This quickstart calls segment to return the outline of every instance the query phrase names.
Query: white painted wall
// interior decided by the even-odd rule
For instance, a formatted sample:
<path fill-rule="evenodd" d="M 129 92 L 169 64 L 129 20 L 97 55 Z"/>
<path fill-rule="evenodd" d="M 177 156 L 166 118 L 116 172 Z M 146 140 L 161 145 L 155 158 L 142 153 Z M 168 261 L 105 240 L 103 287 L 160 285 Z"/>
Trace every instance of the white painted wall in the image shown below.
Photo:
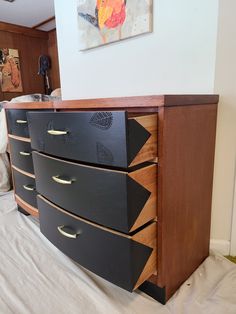
<path fill-rule="evenodd" d="M 234 190 L 236 151 L 236 63 L 235 59 L 236 55 L 236 21 L 235 19 L 236 5 L 236 0 L 219 0 L 219 13 L 217 51 L 215 85 L 215 92 L 221 94 L 218 115 L 216 147 L 215 170 L 213 197 L 212 226 L 211 236 L 217 244 L 220 242 L 224 247 L 228 247 L 228 254 L 230 245 L 231 235 L 236 237 L 236 205 L 235 207 L 234 230 L 231 231 Z M 236 246 L 236 238 L 234 242 Z"/>
<path fill-rule="evenodd" d="M 59 52 L 60 72 L 63 99 L 91 98 L 155 94 L 162 93 L 212 93 L 214 85 L 215 53 L 217 29 L 218 0 L 178 0 L 154 0 L 154 32 L 121 42 L 83 52 L 79 51 L 80 47 L 78 35 L 76 0 L 65 1 L 61 0 L 55 0 L 55 6 Z"/>

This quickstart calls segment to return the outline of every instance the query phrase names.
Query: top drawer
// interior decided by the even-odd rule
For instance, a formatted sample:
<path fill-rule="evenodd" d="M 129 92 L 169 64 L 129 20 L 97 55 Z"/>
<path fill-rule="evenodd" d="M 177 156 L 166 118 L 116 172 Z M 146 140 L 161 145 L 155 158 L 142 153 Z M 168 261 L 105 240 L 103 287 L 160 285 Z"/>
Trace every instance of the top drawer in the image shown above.
<path fill-rule="evenodd" d="M 32 148 L 55 156 L 63 157 L 74 160 L 125 168 L 153 159 L 157 157 L 157 114 L 128 118 L 128 114 L 123 111 L 118 112 L 56 112 L 52 113 L 46 112 L 28 112 L 28 117 Z"/>
<path fill-rule="evenodd" d="M 10 110 L 6 110 L 6 114 L 8 126 L 8 133 L 11 134 L 19 136 L 28 138 L 29 137 L 28 124 L 26 114 L 27 110 L 12 109 Z"/>

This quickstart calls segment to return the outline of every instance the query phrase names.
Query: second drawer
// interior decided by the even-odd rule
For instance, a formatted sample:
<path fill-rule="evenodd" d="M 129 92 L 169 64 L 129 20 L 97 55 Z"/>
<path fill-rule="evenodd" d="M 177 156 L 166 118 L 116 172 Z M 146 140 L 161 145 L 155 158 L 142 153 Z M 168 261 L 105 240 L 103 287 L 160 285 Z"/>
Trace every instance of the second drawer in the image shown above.
<path fill-rule="evenodd" d="M 131 232 L 156 217 L 156 172 L 157 167 L 153 164 L 129 173 L 121 171 L 116 171 L 100 168 L 92 167 L 65 161 L 50 157 L 37 152 L 33 152 L 34 169 L 35 169 L 37 191 L 51 201 L 65 209 L 80 216 L 105 226 L 127 233 Z"/>

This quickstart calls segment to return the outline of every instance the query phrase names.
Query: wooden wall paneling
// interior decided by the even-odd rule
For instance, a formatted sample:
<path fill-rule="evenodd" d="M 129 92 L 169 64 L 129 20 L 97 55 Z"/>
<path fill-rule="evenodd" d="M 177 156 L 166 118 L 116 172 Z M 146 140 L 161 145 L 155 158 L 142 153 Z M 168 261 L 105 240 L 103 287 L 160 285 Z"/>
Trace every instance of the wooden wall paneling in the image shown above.
<path fill-rule="evenodd" d="M 47 39 L 48 37 L 47 33 L 43 31 L 34 29 L 28 27 L 12 24 L 4 22 L 0 22 L 0 31 L 4 31 L 16 34 L 27 35 L 25 36 L 31 37 L 42 38 Z"/>
<path fill-rule="evenodd" d="M 52 90 L 53 90 L 60 87 L 60 78 L 59 67 L 58 52 L 57 39 L 56 30 L 51 30 L 53 31 L 48 32 L 48 37 L 49 35 L 48 42 L 48 53 L 51 60 L 51 68 L 49 72 L 51 85 Z"/>
<path fill-rule="evenodd" d="M 26 34 L 18 33 L 20 32 L 15 33 L 10 31 L 4 31 L 0 29 L 0 47 L 5 47 L 9 48 L 18 49 L 20 58 L 20 63 L 22 79 L 23 87 L 23 92 L 19 93 L 3 93 L 0 88 L 0 100 L 9 100 L 15 97 L 28 94 L 37 93 L 44 93 L 43 77 L 37 74 L 38 72 L 38 59 L 41 54 L 48 54 L 48 37 L 47 32 L 45 37 L 34 37 L 30 35 Z"/>
<path fill-rule="evenodd" d="M 215 103 L 203 106 L 196 105 L 190 106 L 168 107 L 164 108 L 164 112 L 159 121 L 159 153 L 158 182 L 159 186 L 162 190 L 158 192 L 158 252 L 159 258 L 157 283 L 160 287 L 165 285 L 167 300 L 176 290 L 191 274 L 209 254 L 210 219 L 211 215 L 211 202 L 213 175 L 217 106 Z"/>

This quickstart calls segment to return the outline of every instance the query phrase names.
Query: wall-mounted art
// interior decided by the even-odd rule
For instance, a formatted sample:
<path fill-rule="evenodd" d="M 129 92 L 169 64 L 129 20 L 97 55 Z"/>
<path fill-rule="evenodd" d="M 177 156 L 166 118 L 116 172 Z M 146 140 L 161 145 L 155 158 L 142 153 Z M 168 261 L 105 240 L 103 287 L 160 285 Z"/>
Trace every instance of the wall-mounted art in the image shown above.
<path fill-rule="evenodd" d="M 4 48 L 0 48 L 0 83 L 2 92 L 23 92 L 21 75 L 20 69 L 19 54 L 17 49 Z"/>
<path fill-rule="evenodd" d="M 78 19 L 80 39 L 80 44 L 81 50 L 84 50 L 107 44 L 113 42 L 122 40 L 152 31 L 153 1 L 151 0 L 78 0 Z"/>

